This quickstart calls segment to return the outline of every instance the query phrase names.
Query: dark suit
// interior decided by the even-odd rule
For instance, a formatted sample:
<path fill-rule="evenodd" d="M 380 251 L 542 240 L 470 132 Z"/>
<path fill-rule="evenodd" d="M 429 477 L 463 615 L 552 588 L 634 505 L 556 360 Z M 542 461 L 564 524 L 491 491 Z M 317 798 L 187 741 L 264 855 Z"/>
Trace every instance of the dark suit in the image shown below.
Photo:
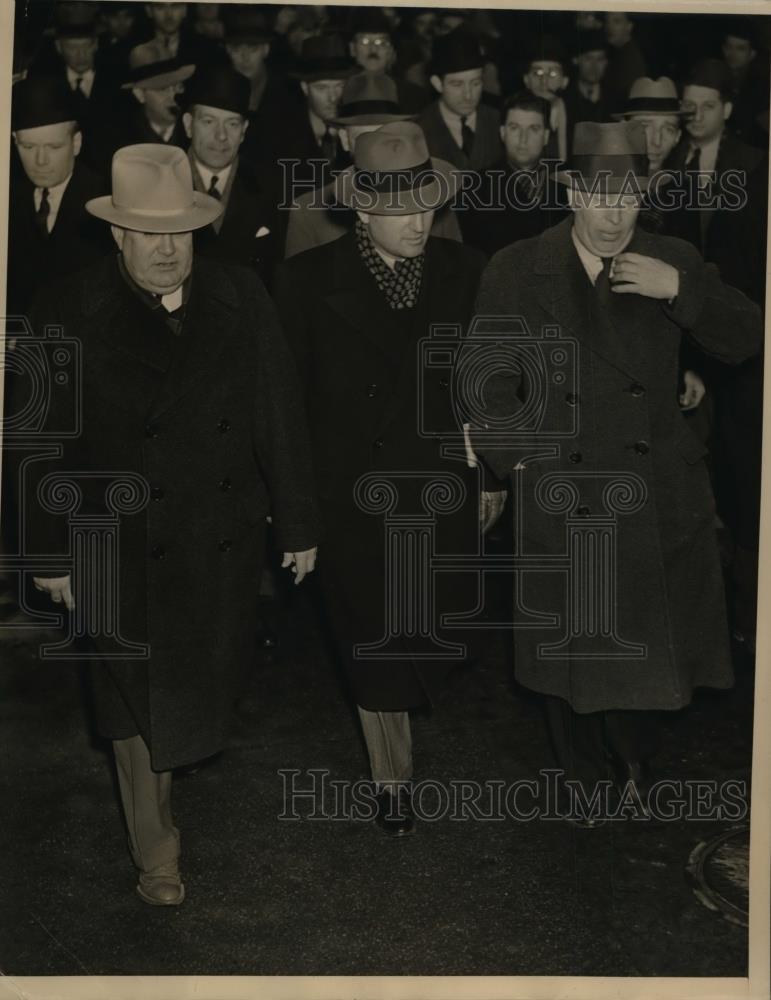
<path fill-rule="evenodd" d="M 602 84 L 600 84 L 600 97 L 598 101 L 594 102 L 585 97 L 580 90 L 576 81 L 571 80 L 563 95 L 566 110 L 567 122 L 567 141 L 568 161 L 572 153 L 574 129 L 577 123 L 589 121 L 602 123 L 610 121 L 610 104 Z"/>
<path fill-rule="evenodd" d="M 298 160 L 300 161 L 282 175 L 304 182 L 303 190 L 307 190 L 308 182 L 320 186 L 329 180 L 330 175 L 327 171 L 343 169 L 351 163 L 350 157 L 343 149 L 338 135 L 335 141 L 335 153 L 332 159 L 326 158 L 313 130 L 307 104 L 303 104 L 296 113 L 289 112 L 272 138 L 272 146 L 276 159 Z M 326 165 L 323 169 L 321 164 L 315 161 L 324 161 Z"/>
<path fill-rule="evenodd" d="M 459 169 L 484 169 L 495 163 L 500 157 L 502 148 L 499 130 L 500 118 L 498 111 L 481 103 L 477 109 L 477 119 L 473 145 L 470 156 L 466 155 L 454 139 L 441 115 L 438 100 L 427 107 L 420 115 L 417 120 L 425 134 L 430 154 L 449 162 Z"/>
<path fill-rule="evenodd" d="M 319 574 L 330 626 L 359 705 L 371 711 L 401 711 L 423 702 L 438 683 L 445 668 L 441 662 L 412 659 L 420 649 L 420 635 L 402 644 L 405 659 L 359 660 L 353 654 L 353 644 L 378 642 L 385 633 L 386 565 L 382 514 L 366 513 L 354 500 L 354 484 L 364 473 L 405 471 L 416 478 L 399 481 L 400 512 L 421 513 L 420 487 L 432 474 L 449 473 L 460 477 L 468 494 L 460 512 L 437 518 L 438 547 L 445 552 L 473 551 L 478 541 L 476 471 L 468 468 L 462 446 L 457 460 L 441 455 L 441 429 L 457 434 L 447 378 L 436 372 L 419 375 L 418 340 L 428 336 L 430 323 L 467 324 L 483 259 L 480 253 L 453 241 L 429 238 L 418 303 L 410 310 L 391 310 L 359 254 L 353 232 L 329 244 L 294 256 L 279 267 L 276 296 L 282 323 L 298 361 L 312 435 L 314 472 L 324 521 L 324 555 Z M 443 610 L 470 610 L 474 602 L 455 581 L 446 579 L 438 588 L 437 605 Z M 439 427 L 435 437 L 418 434 L 419 378 L 424 380 L 424 411 L 429 414 L 429 425 Z"/>
<path fill-rule="evenodd" d="M 82 435 L 65 445 L 64 457 L 38 472 L 133 472 L 146 481 L 153 497 L 142 510 L 120 516 L 120 631 L 125 640 L 150 643 L 150 662 L 110 659 L 93 669 L 98 724 L 105 737 L 124 740 L 139 733 L 150 748 L 153 768 L 161 772 L 208 756 L 224 748 L 232 706 L 244 668 L 253 662 L 256 615 L 266 516 L 271 513 L 279 547 L 290 552 L 308 549 L 318 541 L 317 520 L 310 481 L 307 433 L 297 401 L 300 392 L 293 360 L 279 328 L 273 304 L 252 271 L 195 257 L 184 325 L 178 338 L 166 327 L 162 307 L 152 311 L 121 276 L 115 255 L 50 290 L 37 302 L 33 317 L 36 332 L 53 323 L 82 342 Z M 31 552 L 63 552 L 66 522 L 32 504 L 29 511 Z M 105 510 L 104 488 L 97 479 L 84 482 L 86 512 Z M 54 428 L 72 398 L 60 392 L 48 419 Z M 108 636 L 95 641 L 101 655 L 116 651 Z"/>

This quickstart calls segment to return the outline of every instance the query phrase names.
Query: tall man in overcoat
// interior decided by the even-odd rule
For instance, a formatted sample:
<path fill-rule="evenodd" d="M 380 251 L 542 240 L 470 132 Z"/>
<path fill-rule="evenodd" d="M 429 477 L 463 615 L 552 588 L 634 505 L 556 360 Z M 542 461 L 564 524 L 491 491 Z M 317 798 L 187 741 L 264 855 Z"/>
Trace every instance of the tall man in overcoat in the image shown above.
<path fill-rule="evenodd" d="M 558 760 L 568 777 L 592 786 L 605 776 L 605 751 L 613 751 L 623 778 L 643 779 L 642 764 L 654 738 L 651 710 L 677 710 L 689 704 L 695 687 L 730 688 L 732 676 L 722 581 L 714 528 L 715 509 L 705 462 L 706 448 L 687 426 L 678 406 L 678 362 L 681 339 L 687 335 L 705 352 L 735 365 L 759 350 L 762 329 L 758 307 L 738 291 L 723 284 L 714 265 L 705 264 L 691 245 L 681 240 L 649 234 L 637 228 L 638 198 L 624 193 L 629 178 L 642 190 L 647 185 L 645 132 L 638 122 L 617 124 L 584 123 L 576 128 L 575 171 L 557 175 L 569 187 L 574 214 L 539 237 L 511 245 L 494 256 L 483 273 L 476 315 L 522 317 L 535 338 L 546 325 L 577 342 L 577 380 L 574 388 L 564 370 L 564 352 L 545 353 L 545 379 L 556 409 L 576 413 L 576 436 L 550 451 L 536 439 L 528 457 L 512 438 L 489 436 L 496 420 L 512 420 L 534 402 L 535 386 L 514 366 L 491 365 L 495 372 L 483 389 L 489 418 L 476 422 L 471 441 L 497 474 L 522 478 L 522 552 L 544 556 L 544 572 L 526 573 L 521 598 L 535 612 L 559 615 L 565 633 L 553 627 L 515 628 L 515 673 L 522 685 L 544 695 Z M 548 571 L 550 559 L 566 552 L 566 522 L 587 525 L 615 514 L 615 597 L 608 579 L 587 576 L 568 593 L 565 574 Z M 593 598 L 601 602 L 602 620 L 589 637 L 565 625 L 570 605 L 590 616 Z M 549 472 L 559 477 L 550 489 L 536 485 Z M 614 506 L 612 482 L 623 481 Z"/>
<path fill-rule="evenodd" d="M 421 435 L 418 411 L 421 397 L 431 426 L 456 431 L 447 377 L 431 372 L 420 394 L 418 341 L 429 336 L 431 324 L 466 324 L 485 257 L 460 243 L 430 236 L 434 209 L 450 196 L 451 165 L 435 159 L 431 161 L 434 177 L 425 169 L 430 160 L 423 132 L 414 122 L 398 121 L 359 136 L 354 150 L 355 166 L 338 178 L 337 199 L 358 212 L 356 227 L 333 242 L 290 257 L 277 271 L 277 301 L 283 326 L 297 357 L 312 436 L 313 463 L 324 528 L 325 548 L 320 580 L 330 628 L 349 678 L 369 753 L 372 776 L 379 789 L 379 823 L 389 834 L 402 835 L 413 830 L 409 799 L 412 759 L 409 711 L 430 699 L 445 668 L 441 654 L 425 661 L 420 635 L 400 641 L 399 651 L 373 660 L 354 648 L 378 643 L 386 633 L 387 567 L 383 516 L 370 513 L 356 499 L 356 482 L 367 473 L 396 474 L 400 513 L 421 514 L 420 488 L 448 474 L 460 477 L 467 499 L 458 512 L 437 518 L 438 545 L 447 553 L 473 550 L 477 544 L 479 485 L 463 454 L 458 461 L 443 454 L 441 435 Z M 447 593 L 436 594 L 440 611 L 469 610 L 472 600 L 455 609 Z M 379 179 L 380 193 L 356 189 L 360 175 Z M 413 188 L 422 176 L 427 185 Z"/>
<path fill-rule="evenodd" d="M 189 160 L 179 148 L 144 143 L 118 150 L 112 164 L 112 195 L 89 201 L 87 209 L 109 224 L 119 253 L 42 294 L 32 316 L 36 332 L 54 324 L 82 344 L 82 433 L 42 473 L 63 473 L 83 487 L 85 512 L 106 511 L 104 481 L 127 473 L 143 482 L 149 501 L 136 512 L 121 515 L 117 572 L 119 632 L 124 642 L 150 644 L 146 659 L 129 659 L 94 616 L 102 595 L 79 591 L 80 614 L 87 617 L 100 660 L 92 670 L 97 720 L 102 735 L 112 740 L 131 853 L 139 873 L 138 895 L 149 904 L 177 905 L 185 896 L 178 868 L 179 836 L 170 813 L 171 770 L 203 759 L 222 750 L 242 672 L 254 655 L 254 635 L 266 517 L 270 514 L 285 566 L 293 565 L 298 582 L 314 565 L 317 521 L 310 479 L 310 457 L 294 362 L 283 338 L 271 300 L 252 270 L 193 256 L 192 232 L 220 215 L 220 202 L 193 190 Z M 66 555 L 66 521 L 29 502 L 31 551 Z M 40 575 L 35 584 L 70 609 L 74 603 L 70 577 Z M 49 429 L 56 430 L 71 398 L 53 405 Z"/>

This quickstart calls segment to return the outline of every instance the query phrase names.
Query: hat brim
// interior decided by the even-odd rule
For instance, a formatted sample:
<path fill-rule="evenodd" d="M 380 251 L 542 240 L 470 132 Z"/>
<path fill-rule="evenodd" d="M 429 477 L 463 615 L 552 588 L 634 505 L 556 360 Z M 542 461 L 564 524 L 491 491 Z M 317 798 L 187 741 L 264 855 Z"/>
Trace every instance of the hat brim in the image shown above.
<path fill-rule="evenodd" d="M 596 185 L 596 179 L 592 179 L 592 183 L 587 183 L 584 175 L 577 171 L 564 170 L 555 172 L 555 180 L 562 184 L 579 190 L 585 193 L 589 193 L 596 188 L 601 194 L 609 194 L 630 193 L 628 181 L 629 177 L 633 177 L 640 191 L 646 191 L 650 184 L 650 177 L 633 174 L 618 176 L 613 175 L 603 178 L 601 184 Z"/>
<path fill-rule="evenodd" d="M 183 210 L 161 214 L 118 206 L 114 204 L 111 196 L 104 196 L 89 200 L 85 205 L 86 211 L 93 216 L 118 227 L 142 232 L 158 234 L 176 234 L 200 229 L 217 219 L 222 213 L 223 207 L 220 201 L 208 195 L 198 192 L 193 192 L 193 206 Z"/>
<path fill-rule="evenodd" d="M 194 64 L 188 64 L 182 66 L 177 69 L 164 72 L 134 81 L 127 81 L 121 85 L 121 89 L 127 90 L 136 88 L 145 89 L 161 89 L 178 82 L 183 82 L 189 79 L 194 73 L 196 68 Z"/>
<path fill-rule="evenodd" d="M 437 175 L 420 187 L 409 191 L 397 191 L 375 192 L 370 189 L 358 189 L 355 184 L 356 167 L 352 166 L 338 174 L 334 182 L 334 194 L 337 201 L 349 208 L 375 215 L 394 215 L 398 216 L 419 214 L 440 208 L 454 196 L 457 186 L 457 170 L 450 162 L 432 156 L 430 161 L 432 173 Z"/>
<path fill-rule="evenodd" d="M 615 121 L 625 121 L 633 119 L 636 115 L 641 115 L 661 117 L 672 117 L 687 118 L 692 117 L 693 112 L 685 111 L 679 109 L 668 110 L 638 108 L 634 110 L 611 114 L 610 118 Z"/>
<path fill-rule="evenodd" d="M 332 119 L 330 120 L 329 124 L 339 127 L 352 126 L 364 126 L 373 125 L 378 126 L 401 121 L 413 121 L 419 118 L 417 114 L 409 115 L 405 114 L 374 113 L 368 114 L 354 115 Z"/>

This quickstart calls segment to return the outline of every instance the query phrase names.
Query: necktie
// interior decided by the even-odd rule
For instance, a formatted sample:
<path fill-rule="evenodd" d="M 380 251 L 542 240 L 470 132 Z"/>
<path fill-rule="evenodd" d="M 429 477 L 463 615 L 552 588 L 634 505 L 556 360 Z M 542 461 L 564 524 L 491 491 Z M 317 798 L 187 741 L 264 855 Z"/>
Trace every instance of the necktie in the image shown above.
<path fill-rule="evenodd" d="M 322 152 L 324 157 L 333 164 L 335 162 L 337 154 L 337 139 L 328 126 L 327 126 L 320 142 Z"/>
<path fill-rule="evenodd" d="M 474 132 L 467 123 L 467 116 L 461 116 L 461 143 L 464 154 L 470 158 L 474 140 Z"/>
<path fill-rule="evenodd" d="M 36 221 L 41 234 L 46 238 L 49 234 L 47 223 L 50 214 L 49 191 L 47 188 L 43 188 L 42 191 L 40 205 L 36 212 Z"/>
<path fill-rule="evenodd" d="M 222 196 L 220 191 L 217 186 L 219 179 L 218 175 L 213 175 L 211 179 L 209 187 L 207 193 L 218 200 L 221 200 Z"/>
<path fill-rule="evenodd" d="M 695 245 L 700 252 L 704 253 L 704 241 L 707 219 L 705 212 L 693 206 L 689 208 L 686 204 L 683 236 Z M 709 184 L 708 175 L 698 175 L 701 168 L 701 147 L 693 147 L 691 159 L 686 163 L 686 174 L 696 175 L 694 185 L 690 188 L 695 198 L 698 190 L 705 189 Z"/>
<path fill-rule="evenodd" d="M 692 155 L 686 166 L 688 172 L 698 173 L 700 169 L 701 151 L 700 147 L 694 147 L 692 151 Z"/>
<path fill-rule="evenodd" d="M 602 260 L 602 270 L 598 275 L 594 286 L 599 301 L 602 306 L 607 306 L 610 301 L 610 270 L 613 258 L 605 256 Z"/>
<path fill-rule="evenodd" d="M 85 93 L 82 87 L 83 78 L 79 76 L 75 81 L 75 91 L 81 96 L 85 97 Z"/>

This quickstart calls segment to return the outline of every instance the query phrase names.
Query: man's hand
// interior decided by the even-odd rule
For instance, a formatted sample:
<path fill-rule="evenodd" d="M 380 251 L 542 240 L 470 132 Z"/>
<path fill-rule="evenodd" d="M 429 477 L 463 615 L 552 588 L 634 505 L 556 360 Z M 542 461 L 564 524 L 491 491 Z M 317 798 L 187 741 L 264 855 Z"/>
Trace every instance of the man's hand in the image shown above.
<path fill-rule="evenodd" d="M 698 407 L 702 401 L 706 392 L 706 389 L 703 381 L 698 374 L 691 370 L 685 370 L 683 378 L 684 378 L 685 390 L 679 397 L 679 403 L 682 411 L 689 411 Z"/>
<path fill-rule="evenodd" d="M 679 273 L 677 269 L 661 260 L 635 253 L 620 253 L 614 259 L 610 276 L 612 291 L 619 294 L 631 293 L 662 300 L 671 301 L 679 294 Z"/>
<path fill-rule="evenodd" d="M 506 491 L 496 491 L 494 492 L 482 491 L 480 501 L 480 525 L 482 533 L 487 533 L 494 525 L 500 517 L 504 508 L 507 494 Z"/>
<path fill-rule="evenodd" d="M 71 588 L 71 579 L 68 574 L 67 576 L 56 578 L 43 578 L 33 577 L 33 582 L 36 589 L 41 592 L 48 593 L 51 599 L 55 603 L 64 603 L 68 611 L 74 610 L 75 604 Z"/>
<path fill-rule="evenodd" d="M 314 570 L 317 552 L 317 546 L 311 549 L 298 552 L 285 552 L 283 555 L 282 568 L 292 567 L 292 571 L 295 575 L 295 585 L 301 583 L 305 576 Z"/>

